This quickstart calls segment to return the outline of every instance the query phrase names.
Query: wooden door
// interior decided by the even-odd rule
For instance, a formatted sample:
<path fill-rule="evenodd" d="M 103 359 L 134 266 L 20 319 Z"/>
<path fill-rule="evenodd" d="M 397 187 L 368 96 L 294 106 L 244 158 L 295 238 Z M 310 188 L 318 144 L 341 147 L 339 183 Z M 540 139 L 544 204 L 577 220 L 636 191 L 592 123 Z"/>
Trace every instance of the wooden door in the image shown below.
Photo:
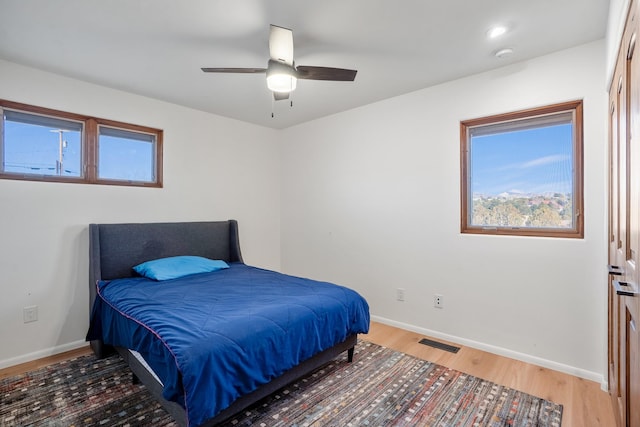
<path fill-rule="evenodd" d="M 611 148 L 612 175 L 610 178 L 612 190 L 610 201 L 611 207 L 610 228 L 613 232 L 614 240 L 610 243 L 609 260 L 610 264 L 616 267 L 609 279 L 609 332 L 610 358 L 609 363 L 610 373 L 609 377 L 612 400 L 619 426 L 628 426 L 627 399 L 627 343 L 626 312 L 624 300 L 616 291 L 614 281 L 627 283 L 634 279 L 636 268 L 629 260 L 630 226 L 630 217 L 628 208 L 630 199 L 629 184 L 631 179 L 627 173 L 630 162 L 627 132 L 627 96 L 626 61 L 624 58 L 618 63 L 617 84 L 612 87 L 611 99 L 612 103 L 611 122 L 612 139 Z"/>
<path fill-rule="evenodd" d="M 608 318 L 609 340 L 608 347 L 610 391 L 618 425 L 625 427 L 640 427 L 640 305 L 637 294 L 640 275 L 640 54 L 636 54 L 636 35 L 639 29 L 635 18 L 637 1 L 632 1 L 628 15 L 619 55 L 610 92 L 609 167 L 609 263 L 617 267 L 610 270 L 608 306 L 609 312 Z"/>
<path fill-rule="evenodd" d="M 640 280 L 639 276 L 640 264 L 640 61 L 640 55 L 636 54 L 636 36 L 635 25 L 630 35 L 626 51 L 627 115 L 627 154 L 627 169 L 626 173 L 627 183 L 627 235 L 627 249 L 625 271 L 625 278 L 631 291 L 637 291 Z M 626 422 L 629 427 L 640 427 L 640 357 L 638 353 L 640 344 L 640 306 L 637 295 L 621 296 L 624 304 L 625 354 L 625 396 Z M 636 15 L 630 15 L 632 25 Z"/>
<path fill-rule="evenodd" d="M 622 159 L 621 152 L 621 117 L 620 99 L 622 94 L 623 82 L 618 66 L 614 81 L 610 92 L 609 143 L 609 239 L 608 258 L 610 269 L 608 288 L 608 381 L 618 427 L 622 425 L 625 411 L 621 387 L 621 363 L 624 356 L 620 354 L 622 332 L 620 326 L 621 300 L 615 291 L 614 280 L 622 280 L 623 262 L 623 244 L 624 240 L 621 236 L 621 201 L 624 195 L 621 191 L 621 180 L 624 176 L 621 170 Z"/>

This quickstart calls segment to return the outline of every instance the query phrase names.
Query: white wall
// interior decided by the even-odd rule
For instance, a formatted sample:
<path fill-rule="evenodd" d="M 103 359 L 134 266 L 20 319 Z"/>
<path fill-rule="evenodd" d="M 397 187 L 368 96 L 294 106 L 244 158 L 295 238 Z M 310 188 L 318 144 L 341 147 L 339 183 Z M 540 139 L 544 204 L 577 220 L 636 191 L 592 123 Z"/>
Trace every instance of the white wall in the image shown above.
<path fill-rule="evenodd" d="M 349 285 L 367 297 L 375 319 L 546 365 L 601 381 L 606 365 L 606 304 L 605 167 L 606 149 L 605 42 L 601 41 L 395 98 L 281 131 L 274 131 L 0 61 L 0 98 L 164 129 L 164 189 L 147 189 L 0 180 L 0 368 L 83 343 L 88 321 L 88 222 L 201 220 L 235 218 L 239 220 L 243 253 L 247 263 Z M 460 235 L 459 230 L 459 120 L 576 99 L 585 99 L 585 240 Z M 22 324 L 22 307 L 39 305 L 40 321 Z M 444 294 L 445 309 L 438 310 L 432 307 L 433 293 Z M 406 289 L 406 302 L 395 301 L 396 287 Z"/>
<path fill-rule="evenodd" d="M 356 289 L 366 297 L 376 319 L 559 369 L 602 382 L 606 367 L 606 303 L 605 168 L 606 148 L 605 42 L 601 41 L 404 95 L 285 130 L 282 148 L 282 264 L 284 272 L 338 282 Z M 459 124 L 461 120 L 584 98 L 585 239 L 568 239 L 460 235 L 460 192 Z M 433 295 L 444 294 L 444 309 L 433 308 Z M 396 288 L 405 288 L 406 302 L 396 302 Z"/>
<path fill-rule="evenodd" d="M 238 219 L 243 255 L 247 263 L 277 269 L 280 265 L 280 170 L 276 131 L 109 89 L 6 62 L 0 60 L 0 98 L 56 109 L 164 129 L 164 188 L 159 189 L 0 180 L 0 368 L 83 344 L 88 325 L 88 224 L 96 222 L 131 222 Z M 23 324 L 22 308 L 31 305 L 39 306 L 39 322 Z"/>

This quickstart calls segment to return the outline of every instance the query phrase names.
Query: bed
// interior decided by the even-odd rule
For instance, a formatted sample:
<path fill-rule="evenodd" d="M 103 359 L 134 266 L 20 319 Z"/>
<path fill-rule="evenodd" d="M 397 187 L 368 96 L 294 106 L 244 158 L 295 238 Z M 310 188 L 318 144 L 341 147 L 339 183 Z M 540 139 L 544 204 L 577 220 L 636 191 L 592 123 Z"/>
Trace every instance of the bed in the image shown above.
<path fill-rule="evenodd" d="M 90 297 L 91 319 L 87 339 L 97 357 L 104 357 L 116 350 L 130 367 L 136 379 L 142 382 L 181 426 L 212 426 L 223 422 L 252 404 L 346 352 L 348 360 L 352 360 L 358 333 L 368 333 L 369 315 L 367 302 L 353 290 L 337 285 L 290 276 L 246 265 L 241 255 L 237 221 L 229 220 L 208 222 L 93 224 L 89 225 L 90 247 Z M 132 268 L 148 261 L 186 255 L 206 258 L 227 265 L 219 270 L 157 281 L 138 275 Z"/>

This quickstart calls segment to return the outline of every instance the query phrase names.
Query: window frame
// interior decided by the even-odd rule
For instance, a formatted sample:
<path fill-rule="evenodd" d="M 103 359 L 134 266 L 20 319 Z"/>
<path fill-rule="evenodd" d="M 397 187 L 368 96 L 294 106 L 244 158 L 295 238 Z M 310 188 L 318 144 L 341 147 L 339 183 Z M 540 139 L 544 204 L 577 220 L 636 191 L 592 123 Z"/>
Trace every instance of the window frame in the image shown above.
<path fill-rule="evenodd" d="M 577 100 L 550 105 L 500 114 L 479 118 L 460 121 L 460 160 L 461 234 L 500 235 L 545 237 L 566 238 L 584 238 L 584 227 L 583 160 L 583 100 Z M 573 136 L 573 205 L 574 215 L 573 228 L 549 228 L 485 226 L 471 225 L 470 214 L 472 191 L 472 178 L 470 174 L 470 143 L 471 129 L 558 114 L 572 112 Z"/>
<path fill-rule="evenodd" d="M 90 184 L 161 188 L 163 187 L 163 130 L 139 125 L 94 117 L 0 99 L 0 112 L 7 110 L 48 117 L 79 122 L 83 124 L 81 139 L 81 177 L 75 177 L 40 174 L 23 174 L 11 172 L 5 172 L 0 163 L 0 179 Z M 154 157 L 153 161 L 155 168 L 155 178 L 154 182 L 108 179 L 98 178 L 98 156 L 99 126 L 123 129 L 130 132 L 150 134 L 155 137 Z M 4 154 L 4 143 L 3 139 L 4 113 L 0 121 L 0 162 Z"/>

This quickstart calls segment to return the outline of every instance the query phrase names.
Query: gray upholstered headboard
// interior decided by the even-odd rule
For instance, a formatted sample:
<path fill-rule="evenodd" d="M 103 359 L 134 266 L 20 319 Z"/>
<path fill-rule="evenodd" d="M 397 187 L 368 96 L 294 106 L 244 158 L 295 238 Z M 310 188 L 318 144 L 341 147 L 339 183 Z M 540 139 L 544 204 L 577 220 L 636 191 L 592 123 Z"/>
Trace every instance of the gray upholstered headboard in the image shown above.
<path fill-rule="evenodd" d="M 90 244 L 89 249 L 90 303 L 92 308 L 94 302 L 96 281 L 128 277 L 133 275 L 132 267 L 143 262 L 159 258 L 182 255 L 193 255 L 233 262 L 242 262 L 238 233 L 238 226 L 235 220 L 202 222 L 150 223 L 100 224 L 90 224 L 89 229 Z"/>
<path fill-rule="evenodd" d="M 89 269 L 90 309 L 91 311 L 96 297 L 96 281 L 130 277 L 134 274 L 132 268 L 139 263 L 159 258 L 182 255 L 193 255 L 233 262 L 243 262 L 239 243 L 238 226 L 235 220 L 210 222 L 143 223 L 105 224 L 89 224 Z M 106 356 L 111 350 L 99 340 L 92 340 L 91 347 L 99 358 Z"/>

